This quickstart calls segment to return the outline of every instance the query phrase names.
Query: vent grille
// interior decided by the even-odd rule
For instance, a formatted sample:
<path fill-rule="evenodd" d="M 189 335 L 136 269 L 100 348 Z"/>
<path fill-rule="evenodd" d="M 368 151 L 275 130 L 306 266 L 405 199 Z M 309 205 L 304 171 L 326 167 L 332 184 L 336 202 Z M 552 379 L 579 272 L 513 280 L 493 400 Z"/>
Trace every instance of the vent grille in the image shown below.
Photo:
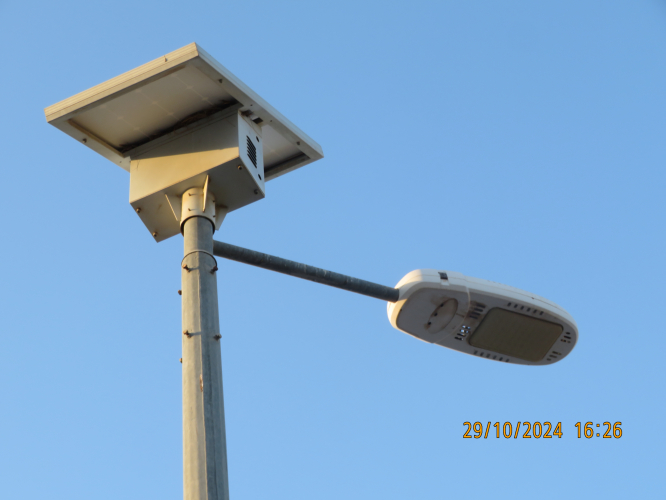
<path fill-rule="evenodd" d="M 247 153 L 255 168 L 257 168 L 257 154 L 256 147 L 248 136 L 246 136 L 247 142 Z"/>
<path fill-rule="evenodd" d="M 506 306 L 510 308 L 512 307 L 517 310 L 536 315 L 542 316 L 545 312 L 543 310 L 539 310 L 535 308 L 529 307 L 525 310 L 525 306 L 523 305 L 518 304 L 510 302 Z"/>
<path fill-rule="evenodd" d="M 572 338 L 570 332 L 566 332 L 563 337 L 563 338 L 560 339 L 561 342 L 567 343 L 571 343 Z"/>
<path fill-rule="evenodd" d="M 465 325 L 463 325 L 460 330 L 456 333 L 454 338 L 457 340 L 461 341 L 470 334 L 470 327 Z"/>
<path fill-rule="evenodd" d="M 548 355 L 546 360 L 550 362 L 553 362 L 558 360 L 562 354 L 562 353 L 555 351 L 550 351 L 552 352 Z"/>
<path fill-rule="evenodd" d="M 474 302 L 473 301 L 471 309 L 468 313 L 467 317 L 474 319 L 479 319 L 483 313 L 487 305 L 483 304 Z"/>
<path fill-rule="evenodd" d="M 476 350 L 474 350 L 474 355 L 476 355 L 483 358 L 497 360 L 497 361 L 506 362 L 510 362 L 510 359 L 508 357 L 500 356 L 496 354 L 487 353 L 482 351 Z"/>

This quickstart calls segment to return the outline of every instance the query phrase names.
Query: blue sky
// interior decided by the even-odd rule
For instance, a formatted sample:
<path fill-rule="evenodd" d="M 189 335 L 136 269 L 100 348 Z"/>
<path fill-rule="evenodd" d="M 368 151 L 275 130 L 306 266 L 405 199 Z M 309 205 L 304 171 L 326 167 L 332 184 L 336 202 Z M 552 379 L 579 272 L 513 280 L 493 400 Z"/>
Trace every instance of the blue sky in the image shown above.
<path fill-rule="evenodd" d="M 5 499 L 182 499 L 180 320 L 180 236 L 156 245 L 128 203 L 128 174 L 46 123 L 43 108 L 194 41 L 322 145 L 326 158 L 267 184 L 267 198 L 229 215 L 216 239 L 389 285 L 418 267 L 452 270 L 529 290 L 564 306 L 578 322 L 580 341 L 570 356 L 554 366 L 535 368 L 489 362 L 418 341 L 390 327 L 383 302 L 231 262 L 220 262 L 219 287 L 231 499 L 366 499 L 663 497 L 664 413 L 664 255 L 666 128 L 666 3 L 656 0 L 358 1 L 316 2 L 17 2 L 0 2 L 3 180 L 0 308 L 3 354 L 0 369 L 0 483 Z M 464 422 L 562 422 L 562 439 L 463 439 Z M 579 422 L 623 422 L 621 439 L 577 439 L 575 424 Z"/>

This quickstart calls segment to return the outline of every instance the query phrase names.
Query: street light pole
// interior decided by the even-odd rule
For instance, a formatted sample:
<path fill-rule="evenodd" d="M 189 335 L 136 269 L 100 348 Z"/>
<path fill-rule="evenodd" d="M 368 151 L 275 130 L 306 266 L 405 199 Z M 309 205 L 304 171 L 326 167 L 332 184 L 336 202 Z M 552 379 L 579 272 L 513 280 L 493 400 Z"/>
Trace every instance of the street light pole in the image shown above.
<path fill-rule="evenodd" d="M 181 233 L 184 238 L 184 257 L 182 261 L 183 448 L 185 500 L 229 500 L 215 255 L 387 301 L 387 314 L 394 327 L 424 341 L 488 359 L 522 364 L 541 365 L 558 362 L 574 348 L 578 335 L 574 319 L 556 304 L 525 291 L 447 271 L 423 268 L 409 273 L 393 288 L 213 240 L 213 233 L 221 224 L 226 214 L 265 198 L 265 182 L 323 158 L 321 147 L 197 45 L 191 44 L 44 109 L 48 122 L 130 173 L 130 204 L 156 243 Z"/>
<path fill-rule="evenodd" d="M 160 242 L 179 234 L 184 236 L 184 257 L 182 263 L 182 330 L 184 499 L 189 500 L 225 500 L 229 499 L 216 272 L 212 235 L 227 214 L 265 198 L 266 182 L 323 158 L 321 147 L 194 42 L 46 108 L 45 115 L 49 123 L 129 173 L 129 203 L 155 242 Z"/>
<path fill-rule="evenodd" d="M 184 257 L 182 261 L 182 329 L 183 450 L 184 500 L 229 500 L 229 495 L 222 376 L 217 287 L 217 265 L 213 255 L 214 201 L 207 203 L 209 210 L 205 210 L 205 200 L 203 188 L 192 188 L 183 195 L 183 217 Z"/>

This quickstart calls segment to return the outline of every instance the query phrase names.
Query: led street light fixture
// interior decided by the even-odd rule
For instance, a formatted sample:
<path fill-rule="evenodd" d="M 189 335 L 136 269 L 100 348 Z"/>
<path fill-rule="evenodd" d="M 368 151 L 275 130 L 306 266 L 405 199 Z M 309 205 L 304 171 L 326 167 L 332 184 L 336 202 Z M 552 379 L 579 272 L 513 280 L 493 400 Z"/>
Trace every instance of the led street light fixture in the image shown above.
<path fill-rule="evenodd" d="M 573 349 L 578 337 L 576 324 L 569 314 L 554 303 L 525 291 L 485 280 L 467 277 L 459 273 L 426 269 L 414 271 L 405 276 L 395 288 L 389 287 L 229 244 L 215 241 L 213 247 L 213 255 L 221 257 L 383 300 L 388 301 L 388 316 L 392 326 L 419 339 L 470 354 L 503 362 L 531 365 L 549 364 L 560 360 Z"/>
<path fill-rule="evenodd" d="M 193 43 L 51 106 L 45 110 L 47 121 L 93 150 L 130 172 L 130 203 L 157 242 L 179 233 L 181 220 L 181 196 L 191 188 L 205 189 L 204 199 L 214 200 L 215 225 L 219 226 L 223 214 L 264 198 L 265 182 L 323 157 L 322 148 L 198 46 Z"/>
<path fill-rule="evenodd" d="M 396 286 L 399 291 L 399 301 L 388 304 L 388 315 L 392 326 L 421 340 L 469 354 L 498 361 L 529 365 L 545 365 L 559 361 L 572 351 L 578 337 L 577 327 L 572 317 L 557 305 L 541 297 L 515 288 L 481 279 L 467 277 L 457 272 L 422 269 L 407 274 Z"/>

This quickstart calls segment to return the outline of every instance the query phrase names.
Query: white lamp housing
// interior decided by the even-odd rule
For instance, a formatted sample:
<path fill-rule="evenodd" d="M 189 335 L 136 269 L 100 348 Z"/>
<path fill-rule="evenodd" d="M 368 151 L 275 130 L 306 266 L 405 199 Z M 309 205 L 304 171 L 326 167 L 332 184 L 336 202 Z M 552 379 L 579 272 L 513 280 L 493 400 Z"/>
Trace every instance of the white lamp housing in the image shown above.
<path fill-rule="evenodd" d="M 576 323 L 568 313 L 552 302 L 528 292 L 504 285 L 480 279 L 468 277 L 456 272 L 421 269 L 407 274 L 396 286 L 400 291 L 399 301 L 388 304 L 388 316 L 392 326 L 421 340 L 473 355 L 502 362 L 530 365 L 546 365 L 559 361 L 569 354 L 577 342 L 578 334 Z"/>

